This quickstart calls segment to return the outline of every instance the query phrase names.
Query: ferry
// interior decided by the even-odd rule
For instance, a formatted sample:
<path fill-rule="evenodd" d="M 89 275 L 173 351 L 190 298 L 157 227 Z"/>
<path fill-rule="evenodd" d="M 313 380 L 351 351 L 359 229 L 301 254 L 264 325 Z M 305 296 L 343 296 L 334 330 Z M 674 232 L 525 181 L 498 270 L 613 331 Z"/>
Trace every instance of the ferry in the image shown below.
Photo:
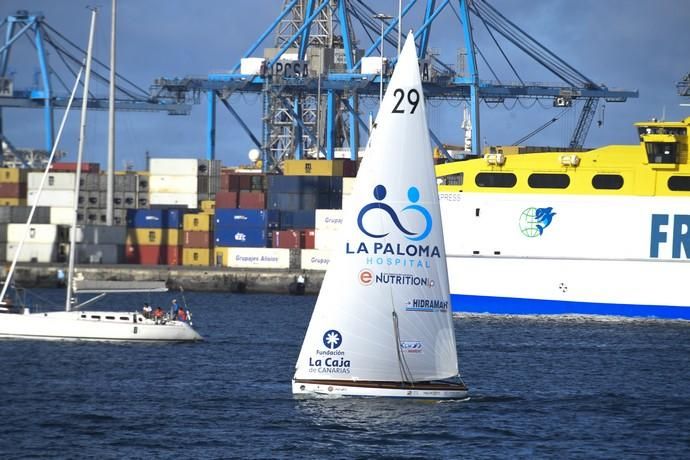
<path fill-rule="evenodd" d="M 525 153 L 526 149 L 511 146 L 490 148 L 482 157 L 436 165 L 447 256 L 453 313 L 610 315 L 690 320 L 690 297 L 687 285 L 690 278 L 690 162 L 688 152 L 690 117 L 680 122 L 652 121 L 635 124 L 640 142 L 635 145 L 612 145 L 585 151 L 548 151 Z"/>

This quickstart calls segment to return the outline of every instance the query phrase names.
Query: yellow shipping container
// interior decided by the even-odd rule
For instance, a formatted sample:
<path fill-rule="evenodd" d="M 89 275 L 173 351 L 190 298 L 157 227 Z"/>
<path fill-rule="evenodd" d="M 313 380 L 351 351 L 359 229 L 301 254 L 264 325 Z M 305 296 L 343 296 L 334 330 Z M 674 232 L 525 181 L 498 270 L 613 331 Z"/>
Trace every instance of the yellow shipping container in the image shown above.
<path fill-rule="evenodd" d="M 174 246 L 182 244 L 184 234 L 182 230 L 174 229 L 163 229 L 163 245 L 167 245 Z"/>
<path fill-rule="evenodd" d="M 0 199 L 0 206 L 26 206 L 26 199 L 22 198 L 13 198 L 3 197 L 1 198 Z"/>
<path fill-rule="evenodd" d="M 27 169 L 11 168 L 0 168 L 0 183 L 23 183 L 27 182 Z"/>
<path fill-rule="evenodd" d="M 301 176 L 307 175 L 320 176 L 343 176 L 343 162 L 336 160 L 286 160 L 284 163 L 284 175 Z"/>
<path fill-rule="evenodd" d="M 214 256 L 213 263 L 214 266 L 223 266 L 227 267 L 229 262 L 230 252 L 231 248 L 227 247 L 218 247 L 220 246 L 214 248 L 213 258 Z"/>
<path fill-rule="evenodd" d="M 211 249 L 187 248 L 183 248 L 182 264 L 185 266 L 210 266 Z"/>
<path fill-rule="evenodd" d="M 213 215 L 215 210 L 215 200 L 202 200 L 200 203 L 200 207 L 201 211 L 207 214 Z"/>
<path fill-rule="evenodd" d="M 161 245 L 163 241 L 163 231 L 168 229 L 135 228 L 128 228 L 127 231 L 126 240 L 125 244 L 130 245 Z"/>
<path fill-rule="evenodd" d="M 183 220 L 183 230 L 188 231 L 210 231 L 211 227 L 211 214 L 206 214 L 198 213 L 196 214 L 185 214 Z"/>

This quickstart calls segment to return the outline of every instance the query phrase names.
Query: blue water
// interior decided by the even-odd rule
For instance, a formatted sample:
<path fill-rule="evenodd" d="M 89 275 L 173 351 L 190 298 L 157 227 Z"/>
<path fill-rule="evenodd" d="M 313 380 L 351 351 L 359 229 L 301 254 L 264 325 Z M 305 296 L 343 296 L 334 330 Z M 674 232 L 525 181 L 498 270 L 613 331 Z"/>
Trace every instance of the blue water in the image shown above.
<path fill-rule="evenodd" d="M 690 453 L 690 322 L 654 320 L 510 317 L 470 315 L 455 319 L 461 370 L 472 395 L 470 401 L 446 403 L 372 399 L 295 400 L 290 393 L 290 380 L 315 297 L 186 293 L 186 299 L 194 313 L 195 326 L 207 338 L 203 343 L 162 345 L 0 341 L 0 421 L 0 458 L 473 458 L 687 458 Z M 154 302 L 170 302 L 170 294 L 152 296 Z M 42 291 L 61 302 L 62 291 Z M 139 297 L 112 297 L 124 303 Z"/>

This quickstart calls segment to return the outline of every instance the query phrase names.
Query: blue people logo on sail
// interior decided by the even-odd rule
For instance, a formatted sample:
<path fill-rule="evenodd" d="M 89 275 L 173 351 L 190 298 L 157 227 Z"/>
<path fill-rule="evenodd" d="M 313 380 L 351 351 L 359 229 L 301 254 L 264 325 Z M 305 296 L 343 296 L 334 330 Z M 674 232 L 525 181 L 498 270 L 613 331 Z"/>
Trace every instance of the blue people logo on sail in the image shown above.
<path fill-rule="evenodd" d="M 440 257 L 440 251 L 437 245 L 421 244 L 431 233 L 433 226 L 433 219 L 428 209 L 418 203 L 420 199 L 420 193 L 418 187 L 412 186 L 407 189 L 407 198 L 410 204 L 398 211 L 385 201 L 388 191 L 382 183 L 374 187 L 373 191 L 374 201 L 367 204 L 362 207 L 357 217 L 357 224 L 360 231 L 365 235 L 378 241 L 371 242 L 363 241 L 356 243 L 346 242 L 346 254 L 365 254 L 377 257 L 367 257 L 367 265 L 386 265 L 408 267 L 429 267 L 429 258 Z M 383 221 L 383 229 L 374 230 L 365 224 L 365 216 L 371 213 L 380 213 L 384 213 Z M 412 228 L 410 222 L 420 221 L 424 224 L 419 228 Z M 408 240 L 409 244 L 399 241 L 401 236 Z"/>

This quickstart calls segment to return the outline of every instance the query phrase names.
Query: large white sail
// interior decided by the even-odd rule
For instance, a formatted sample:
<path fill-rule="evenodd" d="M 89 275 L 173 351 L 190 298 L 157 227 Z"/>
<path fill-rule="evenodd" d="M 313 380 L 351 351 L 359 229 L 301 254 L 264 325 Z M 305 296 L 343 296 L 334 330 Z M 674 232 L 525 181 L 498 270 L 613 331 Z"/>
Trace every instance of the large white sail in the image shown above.
<path fill-rule="evenodd" d="M 432 154 L 414 39 L 411 33 L 407 39 L 381 105 L 357 179 L 350 207 L 345 209 L 341 236 L 324 279 L 296 366 L 295 379 L 391 382 L 419 382 L 458 376 L 457 354 L 450 305 L 445 253 Z"/>

